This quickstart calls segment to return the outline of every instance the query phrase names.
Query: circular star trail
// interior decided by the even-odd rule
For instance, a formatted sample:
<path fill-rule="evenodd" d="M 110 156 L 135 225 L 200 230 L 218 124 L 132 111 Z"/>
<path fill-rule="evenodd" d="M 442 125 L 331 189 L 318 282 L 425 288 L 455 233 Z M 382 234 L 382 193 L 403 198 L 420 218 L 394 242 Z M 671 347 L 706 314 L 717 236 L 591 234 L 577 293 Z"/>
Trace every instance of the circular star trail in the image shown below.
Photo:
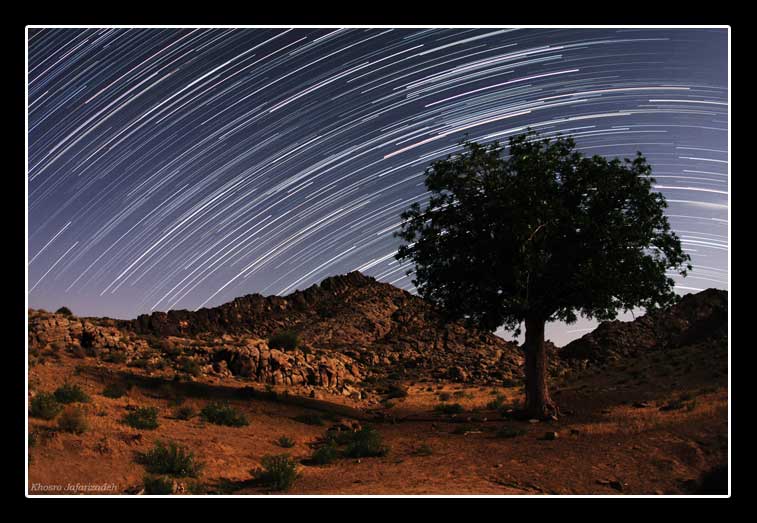
<path fill-rule="evenodd" d="M 529 126 L 546 135 L 571 134 L 584 154 L 630 157 L 640 150 L 652 165 L 657 189 L 667 197 L 669 219 L 695 266 L 688 279 L 675 278 L 680 294 L 710 287 L 728 288 L 728 37 L 726 29 L 390 28 L 153 28 L 33 29 L 28 30 L 28 283 L 30 307 L 53 309 L 65 304 L 79 314 L 128 318 L 151 311 L 214 306 L 248 293 L 287 294 L 331 275 L 357 270 L 413 292 L 412 283 L 394 257 L 401 211 L 413 202 L 425 202 L 424 169 L 433 160 L 458 152 L 463 136 L 478 142 L 503 141 Z M 557 342 L 582 335 L 580 324 L 561 328 Z"/>

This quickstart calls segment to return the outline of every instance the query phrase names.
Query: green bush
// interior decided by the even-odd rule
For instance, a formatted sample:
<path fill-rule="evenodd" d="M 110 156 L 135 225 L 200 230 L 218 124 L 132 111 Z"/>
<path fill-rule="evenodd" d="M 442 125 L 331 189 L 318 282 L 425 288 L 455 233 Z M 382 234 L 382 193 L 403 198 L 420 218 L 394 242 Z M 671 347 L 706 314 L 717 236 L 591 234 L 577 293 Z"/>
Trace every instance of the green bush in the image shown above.
<path fill-rule="evenodd" d="M 464 408 L 460 404 L 457 403 L 453 404 L 440 404 L 435 406 L 434 409 L 437 412 L 444 414 L 459 414 L 464 412 Z"/>
<path fill-rule="evenodd" d="M 111 383 L 106 386 L 103 390 L 102 395 L 109 398 L 117 399 L 122 397 L 127 394 L 128 388 L 124 384 L 120 383 Z"/>
<path fill-rule="evenodd" d="M 155 429 L 159 426 L 157 419 L 158 409 L 154 407 L 141 407 L 127 414 L 122 420 L 125 424 L 137 429 L 144 429 L 151 430 Z"/>
<path fill-rule="evenodd" d="M 195 410 L 189 406 L 180 407 L 174 411 L 174 418 L 182 420 L 188 420 L 195 416 L 196 414 Z"/>
<path fill-rule="evenodd" d="M 291 438 L 285 436 L 281 436 L 277 441 L 277 443 L 280 447 L 285 448 L 290 448 L 294 447 L 295 443 Z"/>
<path fill-rule="evenodd" d="M 66 404 L 78 402 L 90 402 L 90 397 L 77 385 L 72 385 L 67 383 L 57 389 L 54 393 L 56 400 L 60 403 Z"/>
<path fill-rule="evenodd" d="M 338 455 L 338 450 L 331 442 L 319 448 L 315 451 L 311 457 L 310 461 L 315 464 L 319 465 L 323 465 L 331 463 L 337 459 Z"/>
<path fill-rule="evenodd" d="M 214 424 L 235 427 L 247 426 L 249 422 L 245 415 L 228 404 L 214 402 L 205 406 L 201 412 L 201 416 L 207 421 Z"/>
<path fill-rule="evenodd" d="M 88 425 L 84 411 L 81 407 L 74 407 L 72 406 L 65 409 L 58 419 L 58 426 L 59 430 L 76 434 L 84 433 L 88 429 Z"/>
<path fill-rule="evenodd" d="M 144 492 L 147 495 L 168 495 L 173 494 L 173 481 L 172 479 L 160 476 L 145 476 L 143 480 Z"/>
<path fill-rule="evenodd" d="M 73 315 L 72 311 L 68 308 L 64 306 L 56 310 L 56 314 L 62 314 L 67 316 L 71 316 Z"/>
<path fill-rule="evenodd" d="M 288 454 L 283 454 L 279 455 L 267 455 L 262 458 L 262 469 L 253 470 L 252 474 L 255 479 L 268 487 L 272 490 L 280 491 L 289 489 L 294 483 L 297 477 L 296 462 L 290 458 Z"/>
<path fill-rule="evenodd" d="M 268 342 L 269 347 L 273 349 L 281 349 L 292 350 L 296 349 L 299 342 L 297 333 L 292 330 L 287 330 L 278 332 L 270 336 Z"/>
<path fill-rule="evenodd" d="M 183 358 L 180 363 L 180 370 L 190 375 L 195 377 L 199 377 L 202 373 L 201 367 L 200 363 L 196 360 L 188 358 Z"/>
<path fill-rule="evenodd" d="M 487 403 L 486 408 L 493 410 L 497 410 L 501 409 L 504 405 L 506 398 L 503 394 L 497 394 L 496 398 Z"/>
<path fill-rule="evenodd" d="M 305 414 L 299 415 L 294 417 L 293 419 L 299 422 L 310 425 L 322 426 L 325 424 L 323 418 L 316 414 Z"/>
<path fill-rule="evenodd" d="M 363 457 L 376 457 L 386 455 L 389 449 L 384 445 L 380 434 L 375 429 L 369 428 L 364 428 L 359 431 L 352 433 L 350 440 L 345 450 L 345 455 L 348 457 L 358 458 Z"/>
<path fill-rule="evenodd" d="M 166 445 L 163 441 L 157 441 L 154 448 L 142 455 L 142 462 L 148 471 L 154 474 L 165 474 L 176 477 L 196 477 L 203 466 L 195 460 L 194 454 L 185 447 L 174 442 L 170 442 Z"/>
<path fill-rule="evenodd" d="M 54 394 L 42 392 L 34 396 L 34 397 L 31 401 L 30 416 L 47 420 L 53 419 L 62 409 L 63 407 L 55 398 Z"/>

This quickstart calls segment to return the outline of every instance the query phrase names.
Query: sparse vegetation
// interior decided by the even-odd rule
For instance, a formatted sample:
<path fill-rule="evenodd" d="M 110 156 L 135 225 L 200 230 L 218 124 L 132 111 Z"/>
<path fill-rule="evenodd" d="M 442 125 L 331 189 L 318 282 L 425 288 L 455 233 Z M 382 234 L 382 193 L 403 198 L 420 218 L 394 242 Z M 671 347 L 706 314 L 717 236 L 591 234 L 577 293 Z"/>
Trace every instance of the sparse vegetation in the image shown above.
<path fill-rule="evenodd" d="M 506 398 L 503 394 L 497 394 L 495 398 L 487 403 L 486 408 L 493 410 L 497 410 L 501 409 L 504 405 Z"/>
<path fill-rule="evenodd" d="M 283 454 L 279 455 L 267 455 L 262 458 L 262 468 L 251 471 L 254 478 L 272 490 L 279 491 L 288 490 L 294 483 L 298 476 L 296 462 L 290 458 L 288 454 Z"/>
<path fill-rule="evenodd" d="M 137 429 L 148 430 L 154 430 L 159 426 L 157 418 L 158 413 L 158 409 L 154 407 L 140 407 L 129 413 L 122 420 L 125 424 Z"/>
<path fill-rule="evenodd" d="M 90 401 L 90 397 L 82 390 L 80 386 L 67 383 L 55 390 L 54 394 L 57 401 L 62 404 L 77 403 L 84 403 Z"/>
<path fill-rule="evenodd" d="M 149 472 L 156 474 L 165 474 L 176 477 L 196 477 L 203 465 L 196 461 L 194 454 L 189 449 L 174 442 L 165 443 L 159 440 L 152 449 L 141 456 L 141 461 Z"/>
<path fill-rule="evenodd" d="M 284 330 L 286 331 L 281 331 L 274 334 L 269 337 L 268 342 L 269 347 L 273 349 L 278 349 L 293 350 L 297 348 L 299 341 L 297 332 L 293 330 Z"/>
<path fill-rule="evenodd" d="M 76 434 L 82 434 L 88 429 L 88 425 L 84 411 L 81 407 L 73 406 L 68 406 L 58 418 L 58 426 L 59 430 Z"/>
<path fill-rule="evenodd" d="M 102 357 L 103 361 L 111 363 L 120 364 L 125 363 L 127 359 L 126 351 L 120 350 L 112 350 L 107 354 Z"/>
<path fill-rule="evenodd" d="M 201 365 L 197 360 L 189 358 L 183 358 L 180 363 L 180 367 L 179 367 L 181 371 L 195 377 L 199 377 L 202 373 Z"/>
<path fill-rule="evenodd" d="M 285 436 L 281 436 L 277 441 L 277 443 L 280 447 L 285 448 L 290 448 L 294 447 L 295 443 L 291 438 Z"/>
<path fill-rule="evenodd" d="M 438 393 L 438 398 L 439 400 L 445 402 L 452 398 L 451 397 L 450 393 L 446 392 L 442 392 Z"/>
<path fill-rule="evenodd" d="M 427 444 L 422 444 L 413 451 L 413 454 L 417 456 L 429 456 L 433 454 L 433 449 Z"/>
<path fill-rule="evenodd" d="M 103 390 L 102 395 L 109 398 L 117 399 L 122 397 L 127 394 L 128 390 L 127 386 L 121 383 L 116 382 L 107 385 Z"/>
<path fill-rule="evenodd" d="M 56 400 L 54 394 L 41 392 L 33 397 L 31 401 L 30 415 L 33 417 L 48 420 L 54 419 L 64 407 Z"/>
<path fill-rule="evenodd" d="M 169 478 L 161 476 L 152 476 L 146 475 L 143 480 L 144 494 L 149 495 L 168 495 L 173 494 L 173 480 Z"/>
<path fill-rule="evenodd" d="M 235 427 L 245 426 L 249 424 L 247 417 L 241 412 L 229 405 L 225 403 L 212 402 L 204 407 L 201 412 L 201 416 L 207 421 L 214 424 Z"/>
<path fill-rule="evenodd" d="M 177 408 L 174 412 L 174 418 L 182 420 L 188 420 L 196 415 L 195 409 L 190 406 L 184 406 Z"/>
<path fill-rule="evenodd" d="M 389 449 L 383 443 L 381 435 L 374 429 L 366 427 L 357 432 L 351 433 L 351 437 L 344 454 L 348 457 L 358 458 L 363 457 L 377 457 L 386 455 Z"/>
<path fill-rule="evenodd" d="M 317 465 L 321 465 L 330 464 L 338 458 L 338 450 L 335 445 L 331 442 L 330 442 L 323 446 L 322 446 L 315 450 L 310 459 L 311 462 Z"/>

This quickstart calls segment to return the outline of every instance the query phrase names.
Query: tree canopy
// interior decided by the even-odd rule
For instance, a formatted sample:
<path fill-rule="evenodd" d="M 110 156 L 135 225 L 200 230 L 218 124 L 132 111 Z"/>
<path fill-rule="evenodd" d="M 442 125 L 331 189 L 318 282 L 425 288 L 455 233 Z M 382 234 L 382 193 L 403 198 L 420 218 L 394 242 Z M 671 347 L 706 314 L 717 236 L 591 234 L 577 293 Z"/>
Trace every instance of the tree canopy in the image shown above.
<path fill-rule="evenodd" d="M 416 203 L 402 214 L 403 222 L 398 236 L 408 242 L 400 246 L 396 258 L 414 262 L 413 281 L 420 294 L 445 310 L 451 319 L 463 318 L 488 331 L 503 326 L 518 333 L 520 322 L 527 320 L 575 322 L 577 314 L 601 320 L 614 319 L 619 311 L 640 307 L 648 309 L 668 305 L 676 300 L 671 270 L 685 276 L 691 265 L 665 215 L 665 196 L 653 190 L 650 166 L 640 152 L 634 159 L 606 159 L 600 156 L 587 157 L 577 151 L 571 137 L 544 138 L 531 130 L 510 138 L 507 153 L 499 142 L 483 145 L 465 140 L 463 152 L 432 163 L 426 172 L 425 185 L 432 194 L 425 209 Z"/>

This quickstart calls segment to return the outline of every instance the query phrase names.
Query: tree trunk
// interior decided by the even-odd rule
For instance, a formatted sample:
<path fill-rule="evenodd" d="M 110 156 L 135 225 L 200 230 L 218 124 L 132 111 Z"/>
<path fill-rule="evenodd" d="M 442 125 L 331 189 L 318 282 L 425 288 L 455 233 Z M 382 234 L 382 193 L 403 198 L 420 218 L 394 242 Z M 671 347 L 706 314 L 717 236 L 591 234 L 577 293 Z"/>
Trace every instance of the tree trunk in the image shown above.
<path fill-rule="evenodd" d="M 547 357 L 544 339 L 545 321 L 538 319 L 526 319 L 526 327 L 524 348 L 525 354 L 526 402 L 525 412 L 528 416 L 538 419 L 545 419 L 557 414 L 557 409 L 549 394 L 548 385 Z"/>

